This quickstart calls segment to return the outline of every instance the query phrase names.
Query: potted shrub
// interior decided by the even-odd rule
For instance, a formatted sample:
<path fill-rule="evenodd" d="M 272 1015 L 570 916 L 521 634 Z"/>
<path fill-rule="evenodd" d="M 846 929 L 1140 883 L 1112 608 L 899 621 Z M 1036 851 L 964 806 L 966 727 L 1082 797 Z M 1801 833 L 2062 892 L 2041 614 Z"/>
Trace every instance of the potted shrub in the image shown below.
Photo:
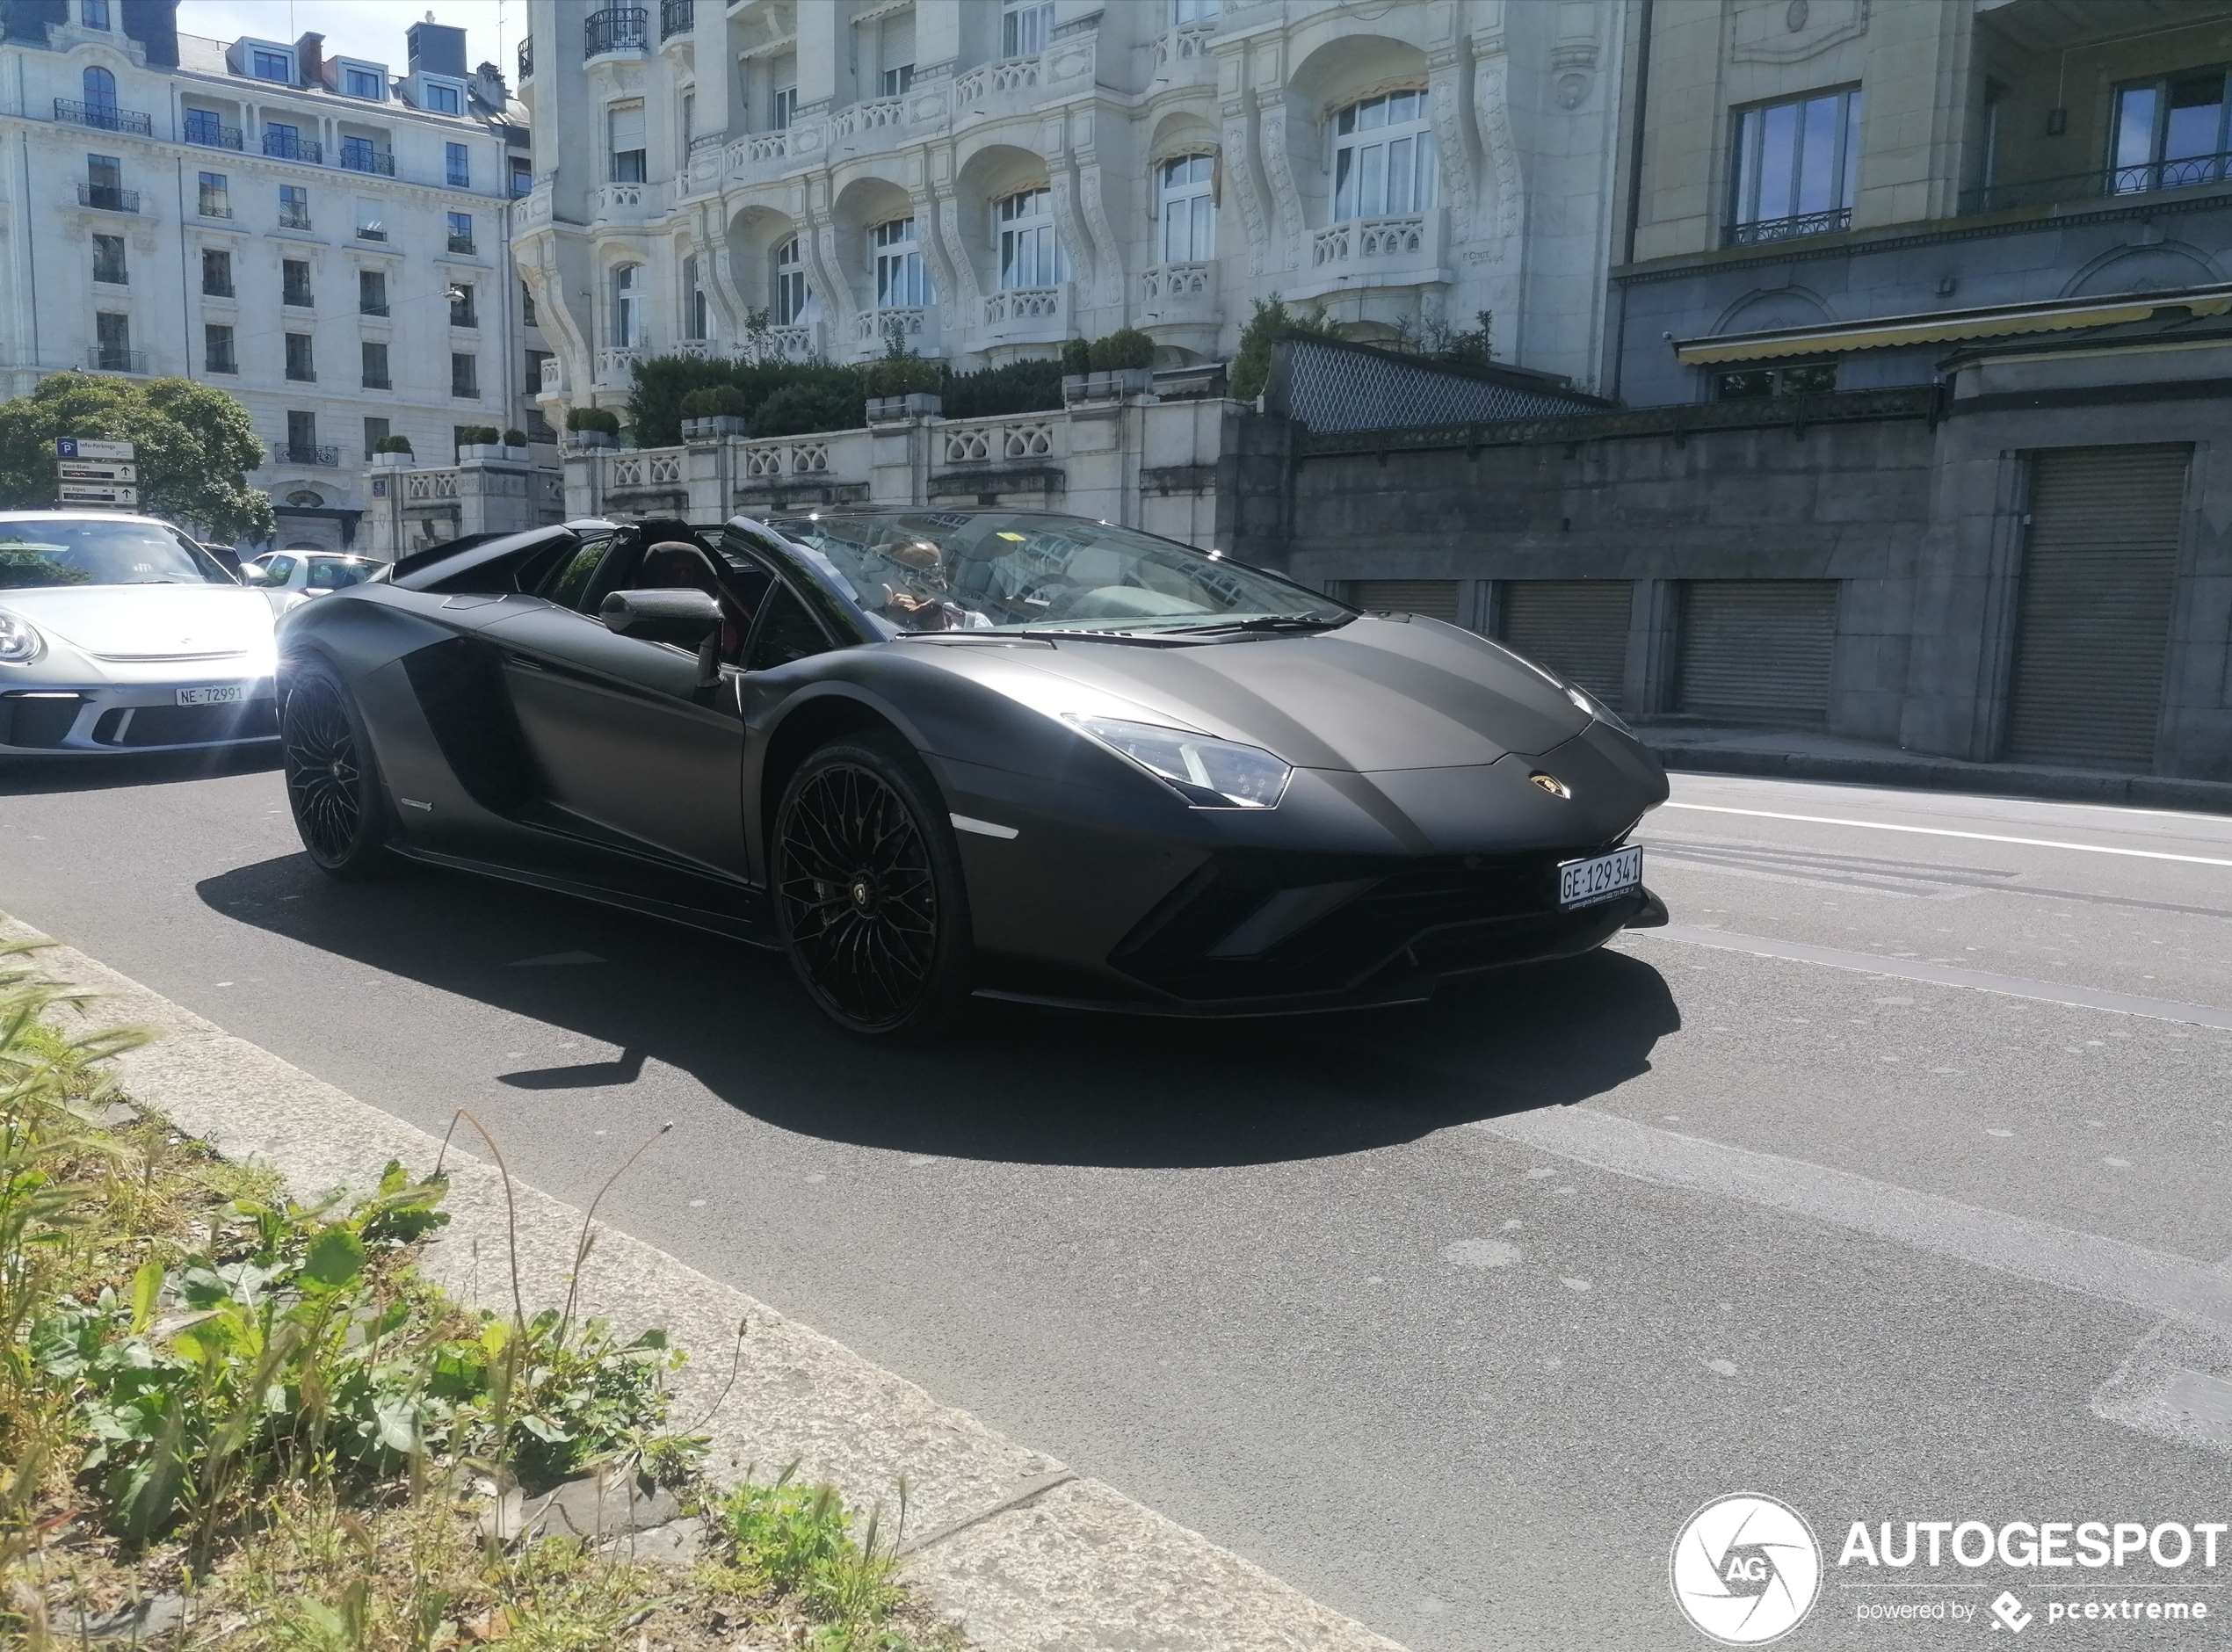
<path fill-rule="evenodd" d="M 411 443 L 407 436 L 392 434 L 375 440 L 373 447 L 372 462 L 376 468 L 415 468 L 415 458 Z"/>
<path fill-rule="evenodd" d="M 1146 394 L 1149 387 L 1155 345 L 1152 337 L 1136 329 L 1126 327 L 1091 343 L 1087 352 L 1088 373 L 1080 389 L 1072 391 L 1066 379 L 1064 390 L 1070 399 L 1098 400 Z"/>
<path fill-rule="evenodd" d="M 515 462 L 525 463 L 532 461 L 526 433 L 523 430 L 514 427 L 504 430 L 501 438 L 505 458 Z"/>
<path fill-rule="evenodd" d="M 566 421 L 569 447 L 590 450 L 616 448 L 620 425 L 618 416 L 609 409 L 596 408 L 576 408 L 569 411 Z"/>
<path fill-rule="evenodd" d="M 1091 344 L 1083 338 L 1073 338 L 1064 342 L 1061 348 L 1061 365 L 1064 400 L 1080 399 L 1084 395 L 1085 380 L 1091 371 Z"/>
<path fill-rule="evenodd" d="M 742 388 L 732 384 L 721 384 L 692 390 L 681 398 L 682 433 L 685 441 L 711 441 L 749 436 L 750 426 L 746 416 L 749 403 Z"/>

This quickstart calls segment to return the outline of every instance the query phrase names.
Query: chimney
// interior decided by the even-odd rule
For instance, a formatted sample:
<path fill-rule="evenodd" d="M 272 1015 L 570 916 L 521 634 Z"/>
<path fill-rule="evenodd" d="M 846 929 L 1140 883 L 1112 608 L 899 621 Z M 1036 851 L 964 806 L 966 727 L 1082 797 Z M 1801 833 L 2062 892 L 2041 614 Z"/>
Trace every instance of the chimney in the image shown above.
<path fill-rule="evenodd" d="M 485 62 L 476 67 L 475 73 L 474 94 L 483 104 L 500 115 L 505 111 L 508 100 L 508 87 L 502 71 L 494 62 Z"/>
<path fill-rule="evenodd" d="M 301 83 L 306 86 L 316 86 L 323 83 L 325 78 L 322 54 L 323 34 L 314 33 L 303 33 L 294 43 Z"/>

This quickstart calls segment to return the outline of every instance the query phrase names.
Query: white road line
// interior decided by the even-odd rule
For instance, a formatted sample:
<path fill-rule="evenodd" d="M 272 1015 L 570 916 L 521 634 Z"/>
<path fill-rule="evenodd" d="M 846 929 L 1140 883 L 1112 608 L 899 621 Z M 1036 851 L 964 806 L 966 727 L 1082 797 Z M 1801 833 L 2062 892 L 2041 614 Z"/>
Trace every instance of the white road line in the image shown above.
<path fill-rule="evenodd" d="M 2226 867 L 2232 867 L 2232 859 L 2126 848 L 1838 817 L 1829 817 L 1669 801 L 1663 808 L 1924 835 Z"/>
<path fill-rule="evenodd" d="M 2176 1022 L 2232 1030 L 2232 1011 L 2065 983 L 2038 981 L 1920 961 L 1752 936 L 1691 925 L 1670 924 L 1655 929 L 1632 931 L 1633 935 L 1865 973 Z"/>
<path fill-rule="evenodd" d="M 1804 1162 L 1681 1134 L 1583 1107 L 1560 1106 L 1475 1122 L 1467 1127 L 1629 1177 L 1764 1206 L 2035 1281 L 2206 1326 L 2219 1335 L 2232 1333 L 2232 1272 L 2198 1261 Z"/>

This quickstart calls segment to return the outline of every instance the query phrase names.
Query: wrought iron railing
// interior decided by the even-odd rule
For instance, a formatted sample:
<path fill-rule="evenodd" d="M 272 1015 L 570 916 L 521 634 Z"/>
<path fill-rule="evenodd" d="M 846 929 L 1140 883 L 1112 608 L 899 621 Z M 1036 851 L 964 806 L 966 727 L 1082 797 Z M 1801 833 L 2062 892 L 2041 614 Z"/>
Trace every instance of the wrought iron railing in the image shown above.
<path fill-rule="evenodd" d="M 262 152 L 267 156 L 302 161 L 314 164 L 323 164 L 322 147 L 319 141 L 303 138 L 294 133 L 266 131 L 262 137 Z"/>
<path fill-rule="evenodd" d="M 146 351 L 97 344 L 90 350 L 88 358 L 90 369 L 96 372 L 145 375 L 148 371 Z"/>
<path fill-rule="evenodd" d="M 291 443 L 274 443 L 272 449 L 274 463 L 284 465 L 337 467 L 340 461 L 338 446 L 324 445 L 301 445 Z"/>
<path fill-rule="evenodd" d="M 182 127 L 184 141 L 191 145 L 240 151 L 243 149 L 243 135 L 241 128 L 222 124 L 214 115 L 205 112 L 188 110 Z"/>
<path fill-rule="evenodd" d="M 138 135 L 152 135 L 152 118 L 144 112 L 123 109 L 106 102 L 88 103 L 77 100 L 57 98 L 54 100 L 54 120 Z"/>
<path fill-rule="evenodd" d="M 138 214 L 141 210 L 141 192 L 112 185 L 80 182 L 76 186 L 78 201 L 81 206 L 122 214 Z"/>
<path fill-rule="evenodd" d="M 694 28 L 694 0 L 662 0 L 661 13 L 661 37 L 663 41 L 675 35 L 692 33 Z"/>
<path fill-rule="evenodd" d="M 344 170 L 390 177 L 395 175 L 395 160 L 391 152 L 379 150 L 369 146 L 359 147 L 345 142 L 340 147 L 339 164 Z"/>
<path fill-rule="evenodd" d="M 648 45 L 649 10 L 642 7 L 610 8 L 590 15 L 584 22 L 584 57 L 591 58 L 611 52 L 644 49 Z"/>
<path fill-rule="evenodd" d="M 518 79 L 523 82 L 532 77 L 533 71 L 533 36 L 522 38 L 518 49 L 517 58 Z"/>
<path fill-rule="evenodd" d="M 311 217 L 308 210 L 282 206 L 279 213 L 278 222 L 280 228 L 309 231 L 313 227 Z"/>
<path fill-rule="evenodd" d="M 2232 151 L 1985 185 L 1961 192 L 1960 210 L 1963 214 L 2028 206 L 2042 206 L 2166 191 L 2232 185 Z"/>
<path fill-rule="evenodd" d="M 1731 247 L 1762 243 L 1841 231 L 1851 228 L 1852 208 L 1846 206 L 1779 218 L 1728 225 L 1723 244 Z"/>
<path fill-rule="evenodd" d="M 473 257 L 476 251 L 476 244 L 473 237 L 452 234 L 446 237 L 446 247 L 449 253 Z"/>

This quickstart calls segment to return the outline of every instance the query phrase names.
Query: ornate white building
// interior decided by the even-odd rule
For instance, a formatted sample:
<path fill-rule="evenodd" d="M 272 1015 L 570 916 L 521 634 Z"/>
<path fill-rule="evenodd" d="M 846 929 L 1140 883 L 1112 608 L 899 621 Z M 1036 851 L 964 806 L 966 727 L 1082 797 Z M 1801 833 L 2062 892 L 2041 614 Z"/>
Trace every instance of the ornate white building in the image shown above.
<path fill-rule="evenodd" d="M 1602 350 L 1604 272 L 1612 253 L 1623 6 L 1614 0 L 655 0 L 642 7 L 531 0 L 518 86 L 538 135 L 533 189 L 515 214 L 514 250 L 554 352 L 541 377 L 545 408 L 625 402 L 633 358 L 678 352 L 858 359 L 883 353 L 888 339 L 967 367 L 1052 351 L 1064 339 L 1142 328 L 1166 366 L 1228 356 L 1255 300 L 1276 294 L 1367 341 L 1469 330 L 1489 311 L 1496 358 L 1595 384 Z"/>
<path fill-rule="evenodd" d="M 280 545 L 343 545 L 368 504 L 366 461 L 378 435 L 409 436 L 422 462 L 447 463 L 459 427 L 529 425 L 540 347 L 508 248 L 508 213 L 529 179 L 525 126 L 492 64 L 467 71 L 465 31 L 420 23 L 409 31 L 407 69 L 326 54 L 321 36 L 219 42 L 177 33 L 174 0 L 0 0 L 0 379 L 14 395 L 61 371 L 192 378 L 239 395 L 268 443 L 268 463 L 250 476 L 280 511 Z"/>

